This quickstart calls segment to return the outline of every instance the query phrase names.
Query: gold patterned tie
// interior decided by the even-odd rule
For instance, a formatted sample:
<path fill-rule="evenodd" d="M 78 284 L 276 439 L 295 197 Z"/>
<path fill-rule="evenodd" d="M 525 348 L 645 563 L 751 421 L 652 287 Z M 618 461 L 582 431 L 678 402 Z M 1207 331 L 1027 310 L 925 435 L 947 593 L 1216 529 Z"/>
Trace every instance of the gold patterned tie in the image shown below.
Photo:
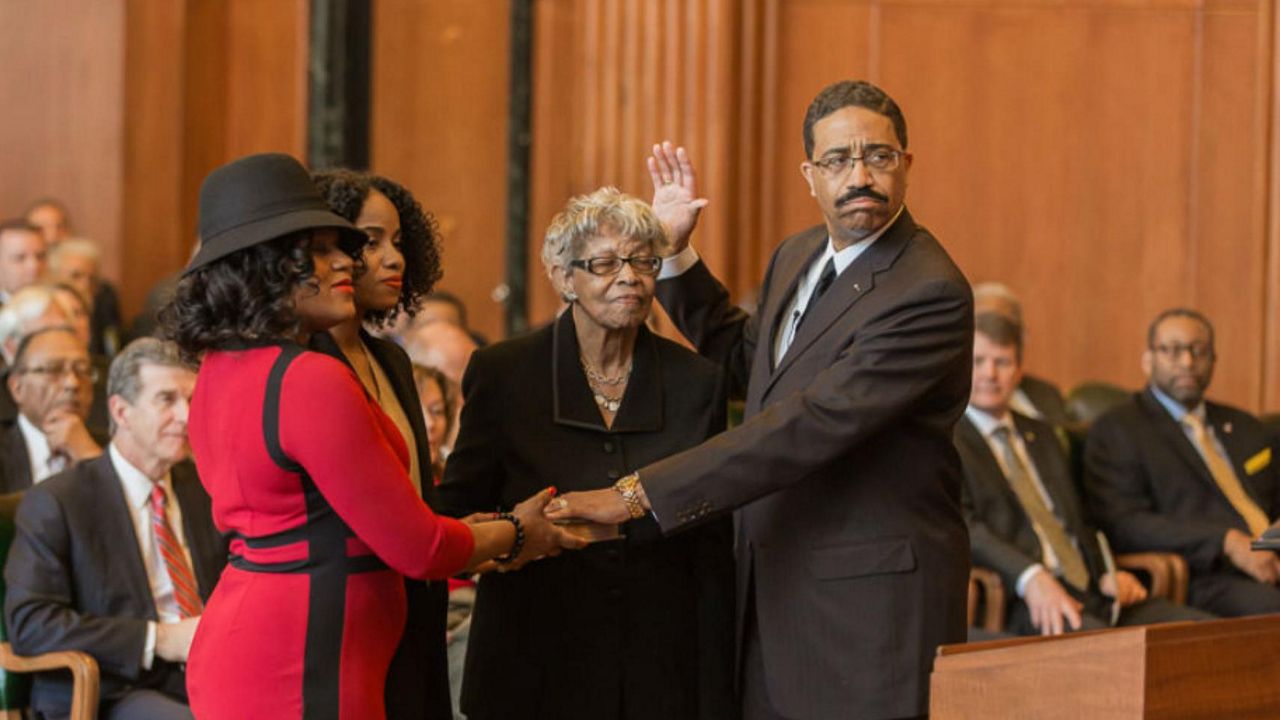
<path fill-rule="evenodd" d="M 1183 423 L 1192 430 L 1195 442 L 1215 482 L 1232 506 L 1248 525 L 1252 537 L 1257 538 L 1268 528 L 1270 524 L 1266 515 L 1248 494 L 1229 462 L 1219 453 L 1204 424 L 1197 416 L 1189 413 L 1184 416 Z"/>
<path fill-rule="evenodd" d="M 1056 556 L 1062 578 L 1082 592 L 1088 588 L 1089 574 L 1083 556 L 1069 538 L 1063 524 L 1050 510 L 1033 482 L 1030 471 L 1021 457 L 1015 450 L 1010 436 L 1011 430 L 1008 426 L 1000 426 L 992 433 L 1001 451 L 1008 482 L 1029 517 Z"/>

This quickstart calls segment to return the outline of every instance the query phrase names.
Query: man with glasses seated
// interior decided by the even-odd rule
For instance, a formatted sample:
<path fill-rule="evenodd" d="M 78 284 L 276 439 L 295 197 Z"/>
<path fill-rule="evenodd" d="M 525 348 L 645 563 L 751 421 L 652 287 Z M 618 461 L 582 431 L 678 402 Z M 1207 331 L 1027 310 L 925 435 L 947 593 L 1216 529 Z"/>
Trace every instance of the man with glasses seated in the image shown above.
<path fill-rule="evenodd" d="M 1280 515 L 1280 444 L 1275 433 L 1243 410 L 1204 400 L 1216 362 L 1213 327 L 1207 318 L 1194 310 L 1175 308 L 1159 313 L 1148 329 L 1148 346 L 1141 359 L 1149 386 L 1130 400 L 1097 420 L 1091 428 L 1086 445 L 1086 487 L 1094 513 L 1118 552 L 1167 551 L 1183 554 L 1190 568 L 1188 604 L 1219 615 L 1236 616 L 1280 612 L 1280 559 L 1271 551 L 1251 551 L 1250 544 Z"/>
<path fill-rule="evenodd" d="M 5 379 L 19 411 L 14 418 L 0 420 L 0 492 L 9 493 L 23 490 L 81 461 L 102 454 L 101 439 L 94 437 L 86 425 L 93 398 L 93 387 L 97 375 L 85 346 L 69 326 L 52 326 L 31 333 L 20 341 Z"/>

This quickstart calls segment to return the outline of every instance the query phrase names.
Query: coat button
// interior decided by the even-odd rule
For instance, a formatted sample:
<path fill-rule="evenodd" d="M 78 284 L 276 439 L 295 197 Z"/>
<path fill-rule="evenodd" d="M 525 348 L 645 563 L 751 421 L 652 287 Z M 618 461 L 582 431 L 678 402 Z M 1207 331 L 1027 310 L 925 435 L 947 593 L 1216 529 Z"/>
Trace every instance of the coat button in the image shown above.
<path fill-rule="evenodd" d="M 604 453 L 613 453 L 615 449 L 615 444 L 611 441 L 606 441 L 603 446 Z"/>

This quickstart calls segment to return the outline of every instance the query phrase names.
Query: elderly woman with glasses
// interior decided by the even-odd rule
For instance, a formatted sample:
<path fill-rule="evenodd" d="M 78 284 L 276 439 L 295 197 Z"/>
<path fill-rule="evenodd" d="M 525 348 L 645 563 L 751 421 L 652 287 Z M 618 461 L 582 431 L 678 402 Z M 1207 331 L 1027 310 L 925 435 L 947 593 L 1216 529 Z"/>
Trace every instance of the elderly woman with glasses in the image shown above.
<path fill-rule="evenodd" d="M 726 403 L 718 368 L 681 346 L 652 334 L 645 326 L 668 241 L 662 225 L 647 204 L 609 187 L 574 199 L 551 221 L 541 253 L 548 277 L 569 307 L 546 328 L 475 352 L 463 380 L 464 402 L 459 436 L 439 489 L 443 508 L 456 515 L 507 508 L 534 488 L 552 484 L 562 491 L 606 488 L 640 466 L 693 446 L 724 428 Z M 470 720 L 505 718 L 717 718 L 733 718 L 731 529 L 727 520 L 665 539 L 652 516 L 625 522 L 618 531 L 594 526 L 578 528 L 600 540 L 572 557 L 562 555 L 513 573 L 485 575 L 478 584 L 462 692 L 462 708 Z"/>

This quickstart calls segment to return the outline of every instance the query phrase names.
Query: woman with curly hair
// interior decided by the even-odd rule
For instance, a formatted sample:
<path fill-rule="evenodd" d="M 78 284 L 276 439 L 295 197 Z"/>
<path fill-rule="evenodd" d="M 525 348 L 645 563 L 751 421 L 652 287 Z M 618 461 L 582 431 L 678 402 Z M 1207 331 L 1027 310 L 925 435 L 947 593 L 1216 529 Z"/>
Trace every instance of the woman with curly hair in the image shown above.
<path fill-rule="evenodd" d="M 313 173 L 312 179 L 334 212 L 350 221 L 367 236 L 359 255 L 363 268 L 354 279 L 355 316 L 312 338 L 312 348 L 335 357 L 350 366 L 371 398 L 392 419 L 409 449 L 410 477 L 421 496 L 430 501 L 434 484 L 428 435 L 409 357 L 397 344 L 371 335 L 366 329 L 392 323 L 400 314 L 413 315 L 441 275 L 438 236 L 434 221 L 404 187 L 384 177 L 343 169 Z M 407 579 L 408 616 L 404 633 L 389 672 L 386 689 L 387 715 L 394 720 L 452 720 L 446 644 L 447 583 Z"/>
<path fill-rule="evenodd" d="M 168 331 L 187 357 L 202 360 L 189 417 L 189 437 L 202 480 L 211 497 L 214 523 L 230 540 L 230 560 L 206 607 L 190 609 L 200 620 L 188 657 L 188 687 L 193 714 L 203 720 L 226 718 L 384 718 L 384 681 L 405 620 L 404 576 L 441 579 L 490 559 L 514 566 L 580 543 L 540 517 L 551 491 L 541 491 L 491 523 L 474 516 L 462 522 L 439 517 L 420 501 L 408 476 L 409 456 L 398 427 L 370 400 L 349 368 L 325 355 L 304 350 L 311 336 L 354 317 L 353 258 L 367 237 L 329 209 L 302 166 L 285 154 L 245 157 L 213 171 L 202 185 L 199 208 L 200 246 L 162 315 Z"/>

